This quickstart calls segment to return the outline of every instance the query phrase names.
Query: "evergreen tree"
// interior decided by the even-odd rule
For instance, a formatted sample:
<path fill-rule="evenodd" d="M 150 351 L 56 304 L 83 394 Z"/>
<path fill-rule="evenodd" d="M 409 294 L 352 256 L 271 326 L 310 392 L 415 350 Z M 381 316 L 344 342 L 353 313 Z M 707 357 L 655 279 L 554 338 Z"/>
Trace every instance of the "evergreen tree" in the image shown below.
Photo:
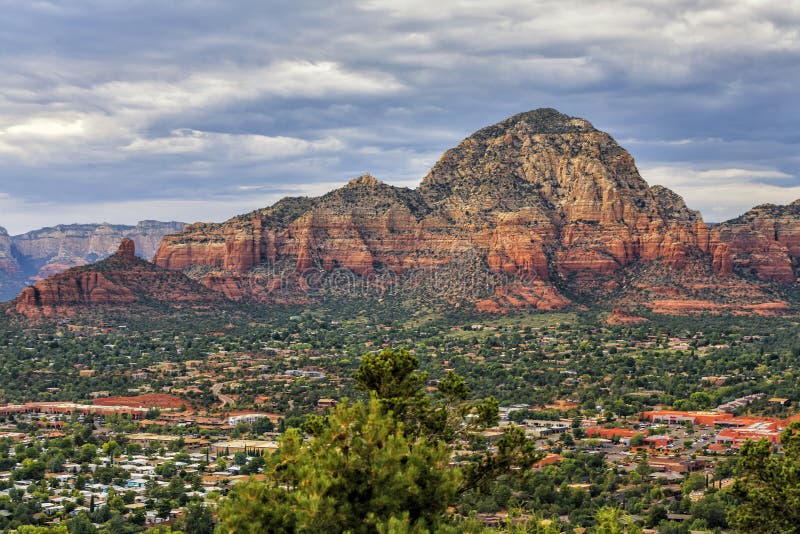
<path fill-rule="evenodd" d="M 741 448 L 736 480 L 731 490 L 732 495 L 739 500 L 739 504 L 731 509 L 728 519 L 730 524 L 738 531 L 752 533 L 800 533 L 800 424 L 794 422 L 781 436 L 783 455 L 772 452 L 772 445 L 766 440 L 755 442 L 747 441 Z"/>
<path fill-rule="evenodd" d="M 183 523 L 183 529 L 186 534 L 213 534 L 214 530 L 213 517 L 210 509 L 201 503 L 192 503 L 187 506 Z"/>
<path fill-rule="evenodd" d="M 249 482 L 235 487 L 230 498 L 220 508 L 220 532 L 237 533 L 313 531 L 338 532 L 376 532 L 398 522 L 417 528 L 434 529 L 444 521 L 447 507 L 455 500 L 459 484 L 459 470 L 447 468 L 450 451 L 442 444 L 405 436 L 401 423 L 386 415 L 376 398 L 367 403 L 340 404 L 327 419 L 327 424 L 320 434 L 305 442 L 297 429 L 289 429 L 281 439 L 279 452 L 267 467 L 267 483 Z"/>

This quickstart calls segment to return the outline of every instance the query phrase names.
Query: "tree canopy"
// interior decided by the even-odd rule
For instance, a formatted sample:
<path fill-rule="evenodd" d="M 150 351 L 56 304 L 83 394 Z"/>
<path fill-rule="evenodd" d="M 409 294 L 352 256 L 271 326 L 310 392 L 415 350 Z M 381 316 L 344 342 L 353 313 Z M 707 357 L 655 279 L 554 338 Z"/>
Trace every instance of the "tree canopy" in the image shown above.
<path fill-rule="evenodd" d="M 800 533 L 800 424 L 794 423 L 784 431 L 780 439 L 784 454 L 777 454 L 772 451 L 772 444 L 765 440 L 755 442 L 747 441 L 741 448 L 736 481 L 730 492 L 739 500 L 739 504 L 730 511 L 729 523 L 740 532 L 757 533 Z"/>
<path fill-rule="evenodd" d="M 266 483 L 250 482 L 236 486 L 231 497 L 220 509 L 220 531 L 240 534 L 267 532 L 321 531 L 332 532 L 372 532 L 385 530 L 389 524 L 403 524 L 416 529 L 433 529 L 442 523 L 448 504 L 452 502 L 459 487 L 460 473 L 447 467 L 450 452 L 443 444 L 405 436 L 401 424 L 384 413 L 376 398 L 368 403 L 343 403 L 334 409 L 320 433 L 305 443 L 299 429 L 290 429 L 282 436 L 279 454 L 268 463 Z"/>

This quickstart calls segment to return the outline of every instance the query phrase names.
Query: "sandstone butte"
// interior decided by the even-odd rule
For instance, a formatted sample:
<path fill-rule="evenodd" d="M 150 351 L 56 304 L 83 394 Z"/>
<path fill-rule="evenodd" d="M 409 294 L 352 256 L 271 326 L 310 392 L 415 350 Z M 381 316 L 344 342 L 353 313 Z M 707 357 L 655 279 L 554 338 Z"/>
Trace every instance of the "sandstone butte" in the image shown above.
<path fill-rule="evenodd" d="M 69 316 L 85 307 L 127 307 L 148 301 L 175 303 L 213 302 L 221 300 L 220 296 L 209 291 L 181 273 L 162 269 L 135 256 L 135 242 L 127 238 L 122 240 L 117 252 L 108 258 L 91 265 L 73 268 L 50 277 L 24 289 L 12 303 L 12 307 L 9 311 L 21 314 L 30 319 L 51 318 Z"/>
<path fill-rule="evenodd" d="M 703 301 L 702 312 L 714 299 L 729 310 L 728 294 L 736 294 L 745 308 L 783 309 L 785 302 L 770 302 L 758 279 L 786 284 L 795 283 L 800 231 L 797 202 L 787 207 L 761 206 L 739 218 L 710 228 L 696 211 L 688 209 L 680 196 L 661 186 L 649 186 L 640 175 L 630 154 L 587 121 L 546 108 L 513 116 L 477 132 L 443 155 L 416 189 L 392 187 L 366 174 L 319 198 L 285 198 L 274 205 L 219 223 L 196 223 L 163 238 L 153 261 L 162 270 L 181 271 L 227 299 L 278 302 L 305 300 L 314 277 L 346 273 L 368 281 L 421 279 L 419 273 L 450 273 L 451 281 L 439 276 L 431 291 L 474 279 L 464 266 L 471 265 L 489 277 L 483 294 L 469 297 L 479 310 L 498 313 L 512 308 L 559 309 L 574 301 L 597 302 L 626 309 L 632 304 L 671 300 Z M 34 303 L 33 295 L 23 293 L 16 301 Z M 443 292 L 430 298 L 450 299 Z M 652 285 L 661 285 L 661 291 L 650 291 Z M 37 294 L 46 294 L 45 283 Z"/>
<path fill-rule="evenodd" d="M 25 285 L 61 272 L 72 267 L 90 264 L 114 253 L 122 238 L 131 238 L 136 244 L 138 254 L 148 260 L 153 259 L 163 235 L 182 231 L 186 223 L 175 222 L 141 221 L 135 226 L 104 224 L 70 224 L 38 229 L 19 235 L 10 236 L 0 228 L 0 301 L 15 296 Z"/>
<path fill-rule="evenodd" d="M 772 280 L 785 284 L 797 283 L 797 260 L 800 255 L 800 199 L 790 204 L 785 206 L 767 204 L 758 206 L 739 217 L 721 224 L 714 230 L 720 235 L 718 239 L 729 244 L 732 263 L 739 272 L 750 273 L 763 280 Z"/>

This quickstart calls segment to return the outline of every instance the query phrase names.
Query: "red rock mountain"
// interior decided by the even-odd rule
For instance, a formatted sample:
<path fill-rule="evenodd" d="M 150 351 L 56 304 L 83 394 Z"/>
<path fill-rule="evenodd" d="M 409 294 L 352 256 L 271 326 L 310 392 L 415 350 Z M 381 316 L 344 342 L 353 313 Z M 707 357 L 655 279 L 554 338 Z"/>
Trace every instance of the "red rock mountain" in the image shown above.
<path fill-rule="evenodd" d="M 222 300 L 219 295 L 208 290 L 179 272 L 162 269 L 135 256 L 135 244 L 133 240 L 125 238 L 115 254 L 95 264 L 73 268 L 43 280 L 23 290 L 13 302 L 11 310 L 32 319 L 41 318 L 56 318 L 71 315 L 77 311 L 93 307 L 128 307 L 135 304 L 162 303 L 173 305 L 215 302 Z"/>
<path fill-rule="evenodd" d="M 754 275 L 760 279 L 777 281 L 786 284 L 795 283 L 798 279 L 798 261 L 800 257 L 800 199 L 786 206 L 768 204 L 757 206 L 741 216 L 721 224 L 715 228 L 720 240 L 729 244 L 733 265 L 738 272 Z"/>
<path fill-rule="evenodd" d="M 367 287 L 451 303 L 467 302 L 492 313 L 519 306 L 553 310 L 574 301 L 607 304 L 623 310 L 632 303 L 663 312 L 720 309 L 738 312 L 783 310 L 787 303 L 771 299 L 754 276 L 786 283 L 793 282 L 799 239 L 796 206 L 767 208 L 711 229 L 676 193 L 659 186 L 650 187 L 641 177 L 631 156 L 608 135 L 585 121 L 547 108 L 523 113 L 477 132 L 443 155 L 417 189 L 392 187 L 366 174 L 319 198 L 286 198 L 271 206 L 219 223 L 197 223 L 164 238 L 154 259 L 160 273 L 181 271 L 210 290 L 233 300 L 251 299 L 264 302 L 308 302 L 315 294 Z M 84 302 L 86 292 L 75 291 L 75 275 L 95 272 L 72 270 L 67 278 L 50 279 L 17 298 L 17 308 L 61 301 Z M 125 277 L 152 272 L 142 266 L 105 280 L 94 302 L 101 302 L 108 294 L 121 301 L 131 296 L 115 286 L 126 286 Z"/>
<path fill-rule="evenodd" d="M 464 256 L 476 256 L 487 271 L 506 278 L 479 304 L 487 310 L 513 304 L 555 309 L 569 303 L 562 290 L 581 294 L 608 282 L 608 277 L 632 264 L 657 260 L 680 270 L 691 257 L 703 256 L 723 275 L 731 271 L 724 244 L 714 240 L 698 213 L 687 209 L 681 198 L 663 187 L 649 187 L 638 173 L 632 157 L 607 134 L 594 128 L 590 123 L 546 108 L 514 116 L 498 124 L 480 130 L 444 154 L 416 190 L 392 187 L 367 174 L 320 198 L 288 198 L 273 206 L 217 224 L 196 224 L 179 234 L 165 237 L 153 262 L 168 269 L 189 269 L 209 287 L 221 289 L 231 298 L 270 298 L 275 292 L 241 282 L 256 267 L 301 273 L 313 270 L 329 272 L 342 267 L 360 276 L 389 271 L 398 276 L 451 263 Z"/>
<path fill-rule="evenodd" d="M 10 237 L 0 228 L 0 301 L 14 297 L 28 284 L 76 266 L 86 265 L 114 254 L 121 239 L 130 238 L 136 243 L 138 254 L 145 259 L 152 259 L 164 235 L 183 230 L 185 223 L 175 222 L 141 221 L 135 226 L 103 224 L 72 224 L 43 228 Z"/>

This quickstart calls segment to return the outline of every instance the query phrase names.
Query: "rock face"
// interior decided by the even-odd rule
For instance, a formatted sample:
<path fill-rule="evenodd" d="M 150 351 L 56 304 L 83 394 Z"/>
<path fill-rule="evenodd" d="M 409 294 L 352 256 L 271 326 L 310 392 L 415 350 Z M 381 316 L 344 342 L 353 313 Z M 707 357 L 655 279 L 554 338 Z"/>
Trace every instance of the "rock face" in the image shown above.
<path fill-rule="evenodd" d="M 129 238 L 124 238 L 121 242 L 117 251 L 116 254 L 124 258 L 131 259 L 135 257 L 136 253 L 136 249 L 135 242 Z"/>
<path fill-rule="evenodd" d="M 702 256 L 722 274 L 731 272 L 725 243 L 711 240 L 710 232 L 698 213 L 687 208 L 680 197 L 662 186 L 649 187 L 640 176 L 631 156 L 608 135 L 597 130 L 588 122 L 546 108 L 514 116 L 498 124 L 480 130 L 444 154 L 416 190 L 392 187 L 367 174 L 320 198 L 288 198 L 271 207 L 216 224 L 195 224 L 181 233 L 165 237 L 153 262 L 164 268 L 186 270 L 210 287 L 221 287 L 230 298 L 268 298 L 276 295 L 272 285 L 243 283 L 254 270 L 278 271 L 296 276 L 309 272 L 331 273 L 343 269 L 363 278 L 387 271 L 401 276 L 475 256 L 496 279 L 479 303 L 484 310 L 522 305 L 546 309 L 566 306 L 563 289 L 580 294 L 595 290 L 628 265 L 657 260 L 679 270 L 691 257 Z"/>
<path fill-rule="evenodd" d="M 480 244 L 487 247 L 491 263 L 507 270 L 530 270 L 542 278 L 592 280 L 612 273 L 634 262 L 660 260 L 677 267 L 684 265 L 688 254 L 709 252 L 708 230 L 698 213 L 688 210 L 680 197 L 662 187 L 649 188 L 636 169 L 632 157 L 608 135 L 597 130 L 585 120 L 566 116 L 546 108 L 518 115 L 478 132 L 444 155 L 418 188 L 426 201 L 450 224 L 495 238 Z M 515 222 L 509 229 L 504 223 L 510 219 Z"/>
<path fill-rule="evenodd" d="M 185 223 L 174 222 L 142 221 L 135 226 L 100 224 L 63 225 L 37 230 L 9 238 L 4 232 L 0 233 L 0 300 L 10 298 L 17 294 L 25 285 L 58 273 L 75 266 L 85 265 L 106 257 L 114 253 L 121 239 L 128 238 L 133 240 L 141 257 L 148 259 L 152 259 L 164 235 L 183 231 Z M 4 250 L 7 250 L 7 257 L 11 259 L 10 263 L 4 262 Z M 7 238 L 8 248 L 3 248 Z"/>
<path fill-rule="evenodd" d="M 135 256 L 135 242 L 131 239 L 124 239 L 115 254 L 93 265 L 75 267 L 25 288 L 12 303 L 11 311 L 21 314 L 30 319 L 66 317 L 91 307 L 115 308 L 128 307 L 135 304 L 150 304 L 154 302 L 168 305 L 197 304 L 217 302 L 222 300 L 221 296 L 198 284 L 179 272 L 165 270 Z"/>
<path fill-rule="evenodd" d="M 739 217 L 718 225 L 715 229 L 720 241 L 729 244 L 732 266 L 738 273 L 754 275 L 763 280 L 771 280 L 786 284 L 797 282 L 798 272 L 798 260 L 800 256 L 800 199 L 786 206 L 767 204 L 758 206 Z"/>
<path fill-rule="evenodd" d="M 392 187 L 366 174 L 319 198 L 286 198 L 271 206 L 219 223 L 197 223 L 164 237 L 153 261 L 159 268 L 182 272 L 202 284 L 205 290 L 232 300 L 305 303 L 333 291 L 358 296 L 358 291 L 388 292 L 456 305 L 467 303 L 488 313 L 523 307 L 546 310 L 562 308 L 573 302 L 602 303 L 625 310 L 643 306 L 655 310 L 720 309 L 738 312 L 784 309 L 785 303 L 767 295 L 754 277 L 738 276 L 749 269 L 764 279 L 793 282 L 799 249 L 798 204 L 730 221 L 711 230 L 675 193 L 661 186 L 649 186 L 640 176 L 632 157 L 607 134 L 596 129 L 588 122 L 547 108 L 523 113 L 477 132 L 443 155 L 417 189 Z M 118 277 L 101 279 L 91 270 L 70 270 L 70 277 L 50 288 L 51 278 L 18 299 L 23 308 L 49 298 L 54 307 L 63 293 L 70 303 L 132 298 L 118 286 L 131 287 Z M 131 250 L 126 243 L 114 258 L 130 258 Z"/>
<path fill-rule="evenodd" d="M 5 228 L 0 227 L 0 273 L 13 274 L 19 272 L 19 266 L 12 253 L 11 246 L 12 248 L 11 240 Z"/>

